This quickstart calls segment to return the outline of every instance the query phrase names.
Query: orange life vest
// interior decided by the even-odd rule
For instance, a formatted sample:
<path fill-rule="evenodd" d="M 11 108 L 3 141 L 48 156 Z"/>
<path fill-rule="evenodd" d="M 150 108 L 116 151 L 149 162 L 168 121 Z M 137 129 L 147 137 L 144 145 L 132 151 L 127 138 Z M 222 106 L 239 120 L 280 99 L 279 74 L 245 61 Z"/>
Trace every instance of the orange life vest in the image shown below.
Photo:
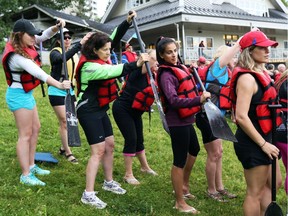
<path fill-rule="evenodd" d="M 237 100 L 236 91 L 236 84 L 238 79 L 241 74 L 248 73 L 252 75 L 255 79 L 259 81 L 262 87 L 263 91 L 263 95 L 261 101 L 254 104 L 255 106 L 256 104 L 256 117 L 259 124 L 264 134 L 267 134 L 272 131 L 272 123 L 271 112 L 268 106 L 270 104 L 275 104 L 277 99 L 277 94 L 276 90 L 273 85 L 270 76 L 266 73 L 262 74 L 245 69 L 239 67 L 235 67 L 237 68 L 234 68 L 232 77 L 231 82 L 231 95 L 233 103 L 233 107 L 235 111 L 236 109 L 236 98 Z M 276 123 L 278 126 L 281 122 L 281 118 L 279 116 L 279 110 L 277 110 L 277 116 Z"/>
<path fill-rule="evenodd" d="M 228 81 L 224 84 L 219 83 L 221 82 L 211 81 L 207 81 L 207 74 L 210 68 L 213 68 L 214 61 L 209 64 L 209 65 L 202 68 L 198 68 L 198 73 L 200 78 L 203 83 L 204 87 L 205 85 L 205 83 L 212 83 L 218 85 L 220 88 L 220 92 L 214 92 L 210 90 L 209 90 L 211 94 L 215 94 L 218 95 L 219 99 L 218 101 L 219 105 L 219 108 L 222 109 L 228 110 L 232 108 L 232 103 L 230 94 L 231 90 L 230 86 L 231 84 L 231 78 L 232 74 L 231 70 L 227 67 L 228 77 Z M 217 80 L 216 77 L 215 80 Z"/>
<path fill-rule="evenodd" d="M 25 71 L 11 71 L 8 64 L 10 56 L 14 53 L 15 53 L 15 49 L 14 48 L 11 44 L 12 43 L 8 42 L 5 47 L 5 50 L 4 50 L 2 62 L 6 78 L 6 81 L 9 86 L 11 86 L 13 82 L 17 82 L 21 83 L 25 92 L 28 92 L 35 88 L 39 85 L 41 81 Z M 36 50 L 34 46 L 30 48 L 27 48 L 29 47 L 23 49 L 39 67 L 41 64 L 40 56 Z M 13 73 L 16 74 L 20 74 L 20 81 L 17 81 L 13 79 Z"/>
<path fill-rule="evenodd" d="M 189 70 L 185 65 L 181 65 L 182 69 L 179 68 L 166 65 L 160 65 L 158 70 L 159 72 L 159 78 L 163 69 L 168 68 L 177 78 L 179 82 L 179 86 L 177 90 L 177 94 L 179 98 L 193 98 L 197 96 L 198 96 L 197 86 L 193 77 Z M 201 106 L 193 106 L 195 107 L 185 108 L 179 108 L 178 111 L 179 115 L 182 119 L 187 117 L 195 114 L 201 110 Z M 161 100 L 164 106 L 166 112 L 167 108 L 167 105 L 165 104 L 165 100 L 162 92 L 161 96 Z"/>
<path fill-rule="evenodd" d="M 118 88 L 116 79 L 112 78 L 114 79 L 104 80 L 105 81 L 100 80 L 98 81 L 99 85 L 99 88 L 97 93 L 97 97 L 99 104 L 100 108 L 108 104 L 117 98 L 118 94 Z M 104 61 L 100 59 L 92 60 L 87 60 L 85 56 L 83 55 L 82 55 L 77 66 L 75 76 L 77 84 L 77 96 L 78 96 L 80 92 L 84 92 L 81 89 L 81 69 L 85 62 L 93 62 L 101 64 L 111 64 L 110 61 L 104 62 Z"/>

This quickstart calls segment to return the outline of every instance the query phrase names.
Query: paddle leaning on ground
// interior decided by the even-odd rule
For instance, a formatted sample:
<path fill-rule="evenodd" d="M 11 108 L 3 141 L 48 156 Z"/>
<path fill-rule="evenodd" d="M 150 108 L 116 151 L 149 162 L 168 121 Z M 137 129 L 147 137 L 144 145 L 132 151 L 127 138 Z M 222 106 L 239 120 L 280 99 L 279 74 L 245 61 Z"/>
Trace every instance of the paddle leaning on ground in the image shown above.
<path fill-rule="evenodd" d="M 157 87 L 150 68 L 149 62 L 145 62 L 145 65 L 149 75 L 150 81 L 151 86 L 153 91 L 154 96 L 158 111 L 159 111 L 160 116 L 164 130 L 169 134 L 170 134 L 167 122 L 166 121 L 165 115 L 162 107 L 161 102 L 159 98 Z M 133 24 L 136 34 L 139 45 L 141 49 L 141 53 L 144 53 L 145 51 L 141 37 L 135 17 L 133 17 L 132 20 Z M 128 12 L 131 13 L 133 12 Z"/>
<path fill-rule="evenodd" d="M 220 109 L 213 103 L 212 103 L 210 99 L 207 99 L 207 101 L 204 105 L 205 113 L 206 111 L 207 116 L 212 132 L 215 137 L 234 142 L 237 142 L 237 140 L 230 128 L 225 118 L 221 113 Z M 200 85 L 202 90 L 206 92 L 206 90 L 198 74 L 197 70 L 193 67 L 193 74 L 197 79 L 197 80 Z"/>
<path fill-rule="evenodd" d="M 67 129 L 68 145 L 71 147 L 77 147 L 81 146 L 80 136 L 79 131 L 78 124 L 78 120 L 76 114 L 74 101 L 72 99 L 71 95 L 70 90 L 67 90 L 67 94 L 65 97 L 65 101 L 66 121 Z M 63 29 L 61 25 L 59 28 L 60 32 L 60 36 L 62 52 L 62 61 L 63 59 L 62 73 L 64 73 L 65 79 L 66 80 L 68 80 L 68 74 L 66 58 L 64 42 L 64 40 Z"/>
<path fill-rule="evenodd" d="M 283 213 L 281 208 L 280 207 L 276 202 L 276 160 L 278 160 L 279 159 L 274 157 L 273 156 L 271 173 L 272 171 L 271 189 L 271 196 L 272 200 L 265 212 L 265 216 L 283 216 Z M 277 105 L 269 105 L 270 111 L 271 109 L 272 123 L 272 144 L 276 145 L 276 109 L 278 109 L 282 107 L 280 104 L 275 104 Z"/>

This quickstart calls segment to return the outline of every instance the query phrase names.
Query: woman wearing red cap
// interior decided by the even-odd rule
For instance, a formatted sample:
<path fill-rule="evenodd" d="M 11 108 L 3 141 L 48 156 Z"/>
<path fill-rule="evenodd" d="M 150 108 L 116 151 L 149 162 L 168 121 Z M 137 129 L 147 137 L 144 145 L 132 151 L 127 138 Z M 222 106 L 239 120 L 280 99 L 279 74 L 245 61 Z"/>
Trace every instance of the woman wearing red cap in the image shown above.
<path fill-rule="evenodd" d="M 48 175 L 50 171 L 41 169 L 36 165 L 34 163 L 34 158 L 40 126 L 39 118 L 35 100 L 33 96 L 33 89 L 39 85 L 41 80 L 52 86 L 54 86 L 60 89 L 69 89 L 71 84 L 70 81 L 65 81 L 61 83 L 48 75 L 39 67 L 41 63 L 37 52 L 34 45 L 50 38 L 58 31 L 58 25 L 64 26 L 65 22 L 62 20 L 56 25 L 49 28 L 41 34 L 42 31 L 36 29 L 34 25 L 29 20 L 21 19 L 14 24 L 13 31 L 8 42 L 5 47 L 2 61 L 6 77 L 7 83 L 9 86 L 6 93 L 6 101 L 10 110 L 13 112 L 18 130 L 18 136 L 19 136 L 16 149 L 19 162 L 22 170 L 22 174 L 20 177 L 20 183 L 31 186 L 38 185 L 43 186 L 46 184 L 37 178 L 34 174 L 41 175 Z"/>
<path fill-rule="evenodd" d="M 247 186 L 246 195 L 243 206 L 245 216 L 264 215 L 265 210 L 271 201 L 271 161 L 274 157 L 278 157 L 279 152 L 278 148 L 271 143 L 272 120 L 268 104 L 272 102 L 276 97 L 276 90 L 272 85 L 270 76 L 265 68 L 265 64 L 269 62 L 269 46 L 278 46 L 278 43 L 268 39 L 264 33 L 260 31 L 251 31 L 243 36 L 239 43 L 241 47 L 242 51 L 239 57 L 237 67 L 233 70 L 233 74 L 231 82 L 232 95 L 235 102 L 234 106 L 235 112 L 235 117 L 238 127 L 236 133 L 237 143 L 233 143 L 236 154 L 244 169 L 244 174 Z M 278 159 L 276 163 L 277 169 L 277 186 L 281 186 L 281 175 L 278 162 Z"/>

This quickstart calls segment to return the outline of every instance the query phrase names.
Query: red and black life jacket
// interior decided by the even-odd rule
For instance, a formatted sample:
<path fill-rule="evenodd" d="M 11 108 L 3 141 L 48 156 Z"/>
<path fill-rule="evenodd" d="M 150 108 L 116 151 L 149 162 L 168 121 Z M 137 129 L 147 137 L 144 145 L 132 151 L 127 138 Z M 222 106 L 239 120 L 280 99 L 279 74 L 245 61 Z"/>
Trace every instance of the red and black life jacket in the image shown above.
<path fill-rule="evenodd" d="M 25 71 L 11 71 L 8 64 L 9 59 L 14 52 L 15 54 L 15 50 L 14 47 L 10 44 L 12 43 L 8 42 L 5 47 L 5 50 L 4 50 L 2 62 L 6 78 L 7 83 L 10 87 L 11 86 L 13 82 L 17 82 L 21 83 L 25 92 L 29 92 L 30 91 L 39 85 L 41 81 Z M 40 56 L 36 50 L 34 46 L 30 48 L 27 48 L 29 47 L 23 49 L 39 67 L 41 64 Z M 13 74 L 20 74 L 20 81 L 14 80 L 13 78 Z"/>
<path fill-rule="evenodd" d="M 99 83 L 99 88 L 97 93 L 97 97 L 99 104 L 100 108 L 108 104 L 117 98 L 118 94 L 118 88 L 116 79 L 111 79 L 97 82 Z M 111 64 L 110 61 L 104 62 L 104 61 L 100 59 L 92 60 L 87 60 L 85 56 L 83 55 L 82 55 L 77 66 L 75 76 L 77 84 L 77 96 L 78 96 L 80 92 L 86 92 L 82 90 L 81 89 L 81 69 L 85 62 L 93 62 L 101 64 L 101 65 L 106 64 Z"/>
<path fill-rule="evenodd" d="M 263 95 L 261 101 L 256 103 L 251 103 L 252 105 L 256 105 L 256 117 L 259 124 L 264 134 L 268 134 L 272 129 L 272 123 L 271 112 L 268 106 L 270 104 L 275 104 L 277 100 L 277 93 L 275 88 L 274 87 L 270 77 L 267 73 L 264 72 L 264 75 L 261 73 L 254 72 L 249 70 L 238 67 L 236 67 L 233 71 L 233 75 L 231 81 L 231 95 L 233 102 L 233 107 L 235 111 L 236 109 L 236 98 L 237 100 L 236 91 L 236 84 L 238 79 L 241 74 L 248 73 L 252 75 L 255 79 L 259 81 L 262 87 L 263 91 Z M 279 110 L 276 110 L 277 114 L 276 123 L 278 126 L 281 122 L 281 118 L 279 116 Z"/>
<path fill-rule="evenodd" d="M 142 111 L 149 111 L 154 101 L 154 96 L 150 81 L 150 78 L 147 72 L 145 75 L 148 83 L 147 87 L 141 90 L 142 89 L 137 89 L 136 87 L 132 86 L 134 84 L 129 84 L 129 75 L 127 75 L 125 83 L 124 83 L 120 92 L 120 94 L 125 90 L 123 89 L 127 88 L 127 83 L 129 86 L 129 88 L 132 88 L 137 90 L 138 91 L 135 96 L 132 104 L 132 108 Z"/>
<path fill-rule="evenodd" d="M 181 69 L 177 67 L 173 67 L 165 65 L 160 65 L 158 70 L 160 74 L 163 69 L 168 68 L 170 69 L 177 78 L 179 82 L 179 86 L 177 90 L 177 94 L 179 98 L 193 98 L 199 95 L 198 93 L 196 84 L 194 79 L 188 68 L 184 65 L 181 65 L 182 69 Z M 193 106 L 195 107 L 185 108 L 179 108 L 178 111 L 179 115 L 182 119 L 187 117 L 195 114 L 201 110 L 201 106 Z M 165 112 L 167 109 L 167 105 L 165 104 L 165 100 L 163 96 L 163 93 L 161 93 L 161 100 L 164 106 Z"/>
<path fill-rule="evenodd" d="M 128 61 L 128 62 L 132 62 L 136 61 L 137 57 L 137 54 L 135 52 L 125 51 L 121 53 L 123 54 L 121 55 L 125 55 Z"/>
<path fill-rule="evenodd" d="M 198 68 L 198 73 L 200 78 L 203 83 L 204 87 L 206 83 L 212 83 L 219 86 L 220 90 L 220 92 L 214 92 L 210 90 L 209 90 L 211 94 L 214 94 L 218 96 L 219 98 L 218 102 L 219 104 L 219 108 L 222 109 L 228 110 L 232 108 L 232 103 L 230 94 L 231 90 L 230 85 L 231 85 L 231 81 L 232 73 L 231 71 L 227 66 L 228 80 L 225 84 L 221 84 L 220 82 L 212 81 L 207 81 L 207 74 L 210 68 L 213 70 L 213 67 L 214 61 L 209 64 L 209 65 L 202 68 Z"/>

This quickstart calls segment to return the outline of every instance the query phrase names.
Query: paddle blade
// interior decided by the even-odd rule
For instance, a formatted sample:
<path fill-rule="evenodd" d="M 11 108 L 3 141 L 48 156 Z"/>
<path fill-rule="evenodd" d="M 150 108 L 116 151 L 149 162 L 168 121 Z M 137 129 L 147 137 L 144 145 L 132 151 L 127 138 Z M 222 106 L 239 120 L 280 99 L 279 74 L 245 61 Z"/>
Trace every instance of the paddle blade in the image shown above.
<path fill-rule="evenodd" d="M 67 131 L 68 141 L 68 145 L 71 147 L 79 147 L 81 146 L 81 142 L 80 137 L 78 126 L 78 121 L 75 110 L 75 106 L 70 93 L 67 93 L 66 97 L 65 98 L 66 119 Z"/>
<path fill-rule="evenodd" d="M 157 108 L 159 112 L 163 127 L 166 132 L 170 135 L 169 127 L 168 126 L 165 116 L 160 100 L 159 100 L 157 101 L 156 102 Z"/>
<path fill-rule="evenodd" d="M 279 205 L 275 202 L 271 202 L 267 208 L 265 212 L 265 216 L 283 216 L 283 214 L 282 210 Z"/>
<path fill-rule="evenodd" d="M 226 119 L 222 116 L 221 112 L 217 106 L 213 104 L 210 100 L 204 104 L 204 108 L 206 112 L 207 116 L 212 132 L 214 136 L 221 139 L 226 140 L 233 142 L 237 142 L 237 140 L 226 121 Z"/>

